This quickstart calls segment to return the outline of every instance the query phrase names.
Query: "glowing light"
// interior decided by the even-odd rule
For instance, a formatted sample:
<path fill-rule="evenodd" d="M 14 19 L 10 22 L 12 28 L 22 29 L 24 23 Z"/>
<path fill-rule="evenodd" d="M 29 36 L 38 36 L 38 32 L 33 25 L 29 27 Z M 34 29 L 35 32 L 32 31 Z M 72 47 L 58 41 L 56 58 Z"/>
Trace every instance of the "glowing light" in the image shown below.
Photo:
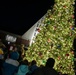
<path fill-rule="evenodd" d="M 76 36 L 76 28 L 74 28 L 74 17 L 73 12 L 74 14 L 74 8 L 72 4 L 74 4 L 74 0 L 55 0 L 56 2 L 56 3 L 53 8 L 53 9 L 54 10 L 49 10 L 47 11 L 47 15 L 43 22 L 45 25 L 40 31 L 35 40 L 35 44 L 34 42 L 28 49 L 26 53 L 25 59 L 26 58 L 30 61 L 32 61 L 34 59 L 36 60 L 38 65 L 42 65 L 41 64 L 45 65 L 45 60 L 46 62 L 47 58 L 51 57 L 55 59 L 56 61 L 54 68 L 58 71 L 64 73 L 62 74 L 67 73 L 69 75 L 75 75 L 74 71 L 73 67 L 74 69 L 74 53 L 71 52 L 71 49 L 73 49 L 73 41 Z M 53 15 L 52 12 L 52 11 L 53 11 Z"/>

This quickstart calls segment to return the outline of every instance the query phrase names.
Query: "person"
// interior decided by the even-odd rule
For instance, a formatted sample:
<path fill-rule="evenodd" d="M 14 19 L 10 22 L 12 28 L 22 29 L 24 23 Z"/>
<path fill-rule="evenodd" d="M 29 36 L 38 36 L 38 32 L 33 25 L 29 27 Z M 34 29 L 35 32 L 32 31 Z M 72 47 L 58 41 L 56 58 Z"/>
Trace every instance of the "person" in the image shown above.
<path fill-rule="evenodd" d="M 29 71 L 28 64 L 28 60 L 24 60 L 21 62 L 21 66 L 20 64 L 18 71 L 15 75 L 26 75 Z"/>
<path fill-rule="evenodd" d="M 30 68 L 29 68 L 31 72 L 31 74 L 38 68 L 36 60 L 32 60 Z"/>
<path fill-rule="evenodd" d="M 44 65 L 40 65 L 40 68 L 44 67 Z"/>
<path fill-rule="evenodd" d="M 58 73 L 54 68 L 53 70 L 54 63 L 55 65 L 55 60 L 52 58 L 48 58 L 45 66 L 36 70 L 32 75 L 59 75 Z"/>
<path fill-rule="evenodd" d="M 24 49 L 24 45 L 22 44 L 17 46 L 19 54 L 20 54 L 18 61 L 21 63 L 22 62 L 25 55 Z"/>
<path fill-rule="evenodd" d="M 13 75 L 17 72 L 19 64 L 20 63 L 16 60 L 19 58 L 19 54 L 16 50 L 15 52 L 11 52 L 10 55 L 10 57 L 6 59 L 4 63 L 3 64 L 3 75 Z"/>

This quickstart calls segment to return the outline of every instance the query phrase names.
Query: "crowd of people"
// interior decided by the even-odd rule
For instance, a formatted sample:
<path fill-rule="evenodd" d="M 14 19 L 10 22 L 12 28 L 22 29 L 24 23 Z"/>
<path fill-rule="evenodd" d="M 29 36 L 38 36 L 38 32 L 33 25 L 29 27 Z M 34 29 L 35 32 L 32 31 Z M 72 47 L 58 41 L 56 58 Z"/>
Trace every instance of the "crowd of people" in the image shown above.
<path fill-rule="evenodd" d="M 10 71 L 8 72 L 9 68 L 10 70 L 16 67 L 19 67 L 20 62 L 21 63 L 21 61 L 23 60 L 23 57 L 24 57 L 24 52 L 25 50 L 24 50 L 24 45 L 23 44 L 19 44 L 19 45 L 14 43 L 9 43 L 9 42 L 5 43 L 0 39 L 0 75 L 13 75 L 9 73 Z M 13 65 L 13 66 L 11 66 L 9 64 Z M 13 66 L 14 66 L 14 67 Z M 12 67 L 12 68 L 11 68 Z M 13 71 L 12 71 L 13 72 Z M 8 73 L 7 72 L 8 72 Z"/>
<path fill-rule="evenodd" d="M 24 52 L 23 47 L 25 46 L 21 45 L 20 47 L 20 50 L 18 50 L 19 48 L 18 49 L 17 45 L 13 44 L 14 45 L 9 47 L 5 46 L 0 40 L 0 75 L 69 75 L 67 74 L 62 74 L 61 72 L 57 72 L 54 68 L 53 70 L 54 63 L 55 65 L 55 60 L 52 58 L 48 58 L 44 67 L 44 65 L 37 66 L 37 61 L 33 60 L 30 62 L 29 63 L 27 59 L 23 60 L 22 59 L 24 56 Z"/>

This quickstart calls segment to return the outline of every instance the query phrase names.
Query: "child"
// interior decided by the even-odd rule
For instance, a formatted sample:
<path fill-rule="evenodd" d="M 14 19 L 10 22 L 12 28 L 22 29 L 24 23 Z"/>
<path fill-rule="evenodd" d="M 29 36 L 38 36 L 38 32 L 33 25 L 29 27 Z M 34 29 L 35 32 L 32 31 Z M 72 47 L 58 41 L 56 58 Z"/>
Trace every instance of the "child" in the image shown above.
<path fill-rule="evenodd" d="M 23 60 L 25 61 L 22 61 L 20 67 L 19 65 L 18 73 L 17 71 L 16 75 L 26 75 L 29 71 L 28 64 L 28 60 Z"/>

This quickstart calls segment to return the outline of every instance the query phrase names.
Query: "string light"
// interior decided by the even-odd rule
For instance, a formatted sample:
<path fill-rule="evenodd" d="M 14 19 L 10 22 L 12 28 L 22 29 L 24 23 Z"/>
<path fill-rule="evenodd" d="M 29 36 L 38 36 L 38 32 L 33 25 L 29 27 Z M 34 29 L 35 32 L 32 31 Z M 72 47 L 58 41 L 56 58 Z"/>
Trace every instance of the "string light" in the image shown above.
<path fill-rule="evenodd" d="M 50 57 L 54 58 L 56 62 L 54 67 L 58 72 L 62 72 L 63 74 L 65 73 L 69 75 L 75 75 L 74 71 L 73 67 L 74 69 L 74 53 L 71 52 L 71 49 L 73 49 L 73 41 L 75 37 L 76 33 L 76 28 L 74 26 L 74 20 L 75 22 L 74 15 L 74 8 L 73 4 L 75 4 L 74 1 L 75 0 L 55 0 L 56 4 L 54 5 L 53 10 L 50 10 L 47 11 L 47 15 L 43 22 L 44 23 L 44 27 L 41 29 L 39 33 L 36 37 L 35 41 L 28 49 L 26 53 L 26 54 L 25 58 L 29 60 L 30 61 L 32 61 L 34 58 L 37 62 L 37 64 L 38 66 L 42 64 L 45 65 L 47 59 Z M 52 12 L 53 11 L 53 14 Z"/>

